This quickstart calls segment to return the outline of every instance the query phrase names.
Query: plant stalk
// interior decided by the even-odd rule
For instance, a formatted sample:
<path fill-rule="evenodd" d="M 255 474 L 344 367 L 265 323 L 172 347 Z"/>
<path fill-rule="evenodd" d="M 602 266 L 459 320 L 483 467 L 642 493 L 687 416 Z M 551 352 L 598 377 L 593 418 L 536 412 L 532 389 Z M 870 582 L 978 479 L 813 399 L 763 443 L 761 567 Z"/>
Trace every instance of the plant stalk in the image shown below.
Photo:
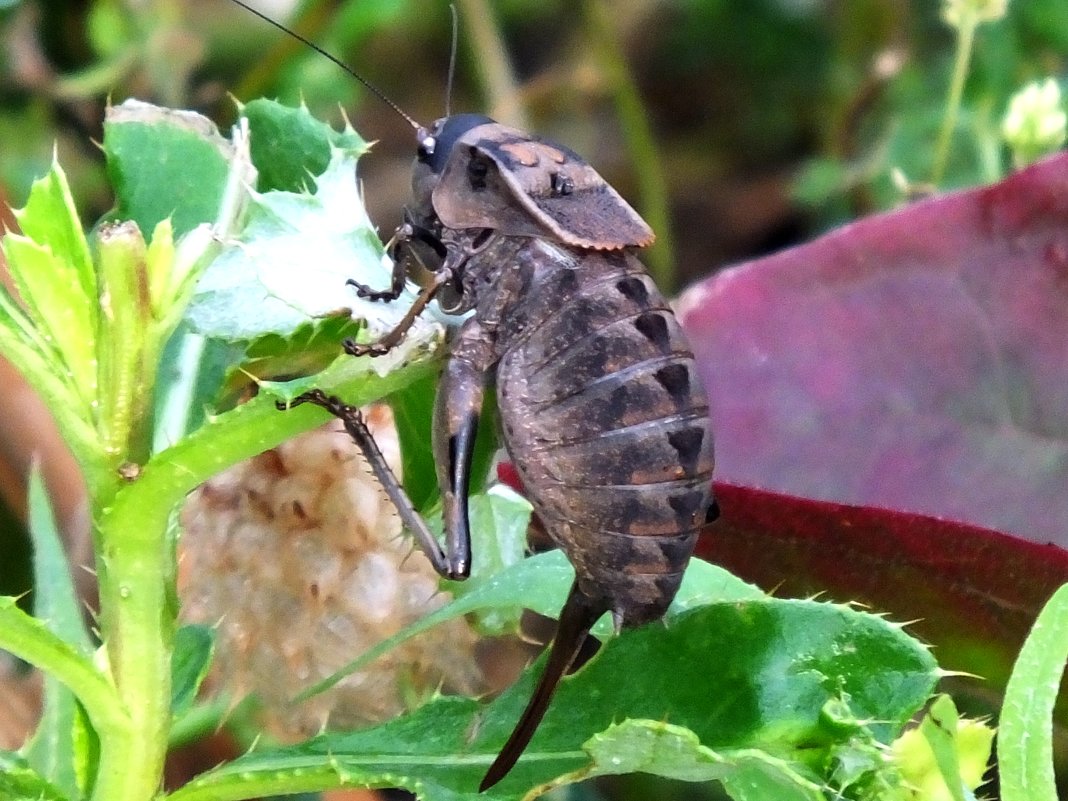
<path fill-rule="evenodd" d="M 115 493 L 135 496 L 137 503 L 118 503 L 98 511 L 94 517 L 97 530 L 101 625 L 108 636 L 105 644 L 112 675 L 127 712 L 130 725 L 106 739 L 93 798 L 102 801 L 145 801 L 158 794 L 167 746 L 170 717 L 171 658 L 176 620 L 176 606 L 172 593 L 175 564 L 173 548 L 166 538 L 170 514 L 180 497 L 149 497 L 134 484 Z"/>
<path fill-rule="evenodd" d="M 931 175 L 931 184 L 937 187 L 943 178 L 947 164 L 952 137 L 957 125 L 964 87 L 974 46 L 974 36 L 979 23 L 974 17 L 969 17 L 962 21 L 958 31 L 957 46 L 952 77 L 942 126 L 936 148 L 934 162 Z"/>
<path fill-rule="evenodd" d="M 668 193 L 662 165 L 651 124 L 613 27 L 607 5 L 601 0 L 585 0 L 583 7 L 586 22 L 599 64 L 606 74 L 609 88 L 614 100 L 630 162 L 637 178 L 641 212 L 657 236 L 657 242 L 644 253 L 650 272 L 659 288 L 666 294 L 672 294 L 677 288 L 677 280 L 673 240 L 670 224 Z"/>
<path fill-rule="evenodd" d="M 459 0 L 460 16 L 471 39 L 473 52 L 478 54 L 475 64 L 487 98 L 491 116 L 501 122 L 523 130 L 530 128 L 519 98 L 518 84 L 499 31 L 494 14 L 487 0 Z"/>

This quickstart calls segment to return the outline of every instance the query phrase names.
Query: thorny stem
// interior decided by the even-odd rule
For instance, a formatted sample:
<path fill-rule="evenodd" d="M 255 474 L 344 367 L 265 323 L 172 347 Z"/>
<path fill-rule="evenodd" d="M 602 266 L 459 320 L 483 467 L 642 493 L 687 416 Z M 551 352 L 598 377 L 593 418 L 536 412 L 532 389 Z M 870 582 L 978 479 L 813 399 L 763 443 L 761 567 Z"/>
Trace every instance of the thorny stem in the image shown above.
<path fill-rule="evenodd" d="M 962 20 L 959 29 L 954 66 L 943 122 L 935 152 L 935 157 L 931 175 L 931 184 L 937 187 L 943 177 L 948 160 L 952 136 L 957 124 L 963 91 L 968 71 L 974 44 L 974 36 L 979 20 L 970 16 Z"/>
<path fill-rule="evenodd" d="M 129 713 L 129 727 L 113 733 L 107 744 L 111 758 L 101 760 L 101 772 L 93 797 L 94 801 L 143 801 L 157 795 L 170 726 L 170 663 L 176 619 L 174 544 L 167 535 L 171 512 L 184 496 L 212 475 L 241 460 L 250 457 L 322 422 L 323 411 L 296 409 L 283 414 L 275 410 L 273 399 L 263 396 L 209 420 L 174 445 L 151 458 L 133 483 L 124 483 L 94 510 L 101 598 L 101 629 L 106 633 L 108 658 L 116 688 Z M 323 389 L 350 398 L 356 405 L 372 401 L 434 372 L 433 361 L 413 362 L 379 379 L 369 380 L 366 370 L 323 380 Z"/>
<path fill-rule="evenodd" d="M 620 121 L 625 144 L 639 184 L 641 212 L 657 235 L 657 243 L 645 253 L 650 272 L 660 289 L 667 294 L 673 293 L 677 286 L 673 239 L 670 227 L 668 195 L 664 172 L 650 121 L 612 25 L 607 5 L 601 0 L 585 0 L 583 7 L 587 27 L 601 66 L 605 71 Z"/>
<path fill-rule="evenodd" d="M 178 498 L 174 496 L 124 507 L 124 515 L 112 514 L 113 508 L 94 512 L 99 550 L 98 564 L 102 630 L 106 632 L 109 662 L 118 692 L 129 713 L 129 727 L 114 733 L 107 743 L 119 757 L 101 761 L 101 773 L 93 797 L 102 801 L 138 801 L 152 797 L 158 792 L 167 742 L 167 731 L 170 721 L 170 659 L 176 617 L 173 598 L 174 555 L 166 536 L 168 516 Z"/>

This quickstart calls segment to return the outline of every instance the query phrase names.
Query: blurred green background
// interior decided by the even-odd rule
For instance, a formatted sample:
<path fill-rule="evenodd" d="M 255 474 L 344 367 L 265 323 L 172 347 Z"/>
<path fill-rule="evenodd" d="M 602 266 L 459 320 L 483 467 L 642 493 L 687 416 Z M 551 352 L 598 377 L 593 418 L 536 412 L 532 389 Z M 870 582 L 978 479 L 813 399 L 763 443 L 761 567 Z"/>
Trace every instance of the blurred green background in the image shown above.
<path fill-rule="evenodd" d="M 912 183 L 928 181 L 954 60 L 955 32 L 940 19 L 940 2 L 891 0 L 458 0 L 460 31 L 454 110 L 481 110 L 563 142 L 585 155 L 650 218 L 662 241 L 650 258 L 663 284 L 672 291 L 722 265 L 801 240 L 837 223 L 902 201 L 902 190 L 891 178 L 894 167 Z M 339 121 L 342 106 L 363 135 L 380 141 L 361 176 L 376 220 L 383 231 L 393 228 L 406 195 L 413 136 L 403 121 L 327 60 L 225 0 L 97 0 L 90 2 L 0 0 L 0 203 L 20 204 L 33 177 L 44 172 L 55 142 L 90 222 L 110 206 L 99 148 L 104 103 L 132 97 L 202 111 L 224 125 L 234 118 L 230 94 L 245 100 L 265 94 L 296 103 L 302 96 L 315 113 Z M 451 28 L 447 0 L 349 0 L 341 3 L 265 1 L 259 6 L 351 64 L 421 122 L 443 114 Z M 1063 0 L 1016 0 L 1003 19 L 980 26 L 942 189 L 993 181 L 1009 163 L 998 132 L 1009 96 L 1029 81 L 1049 76 L 1063 80 L 1068 49 L 1068 14 Z"/>

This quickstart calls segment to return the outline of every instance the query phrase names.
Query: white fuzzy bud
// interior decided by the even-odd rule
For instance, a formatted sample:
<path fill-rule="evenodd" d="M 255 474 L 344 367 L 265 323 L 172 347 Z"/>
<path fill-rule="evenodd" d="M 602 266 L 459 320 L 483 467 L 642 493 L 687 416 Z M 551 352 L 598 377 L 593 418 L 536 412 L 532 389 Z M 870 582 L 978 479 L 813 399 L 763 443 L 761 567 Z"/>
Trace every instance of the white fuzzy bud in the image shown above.
<path fill-rule="evenodd" d="M 1022 167 L 1058 149 L 1065 143 L 1068 120 L 1062 101 L 1060 88 L 1054 79 L 1048 78 L 1027 85 L 1012 97 L 1002 125 L 1002 134 L 1013 153 L 1015 166 Z"/>

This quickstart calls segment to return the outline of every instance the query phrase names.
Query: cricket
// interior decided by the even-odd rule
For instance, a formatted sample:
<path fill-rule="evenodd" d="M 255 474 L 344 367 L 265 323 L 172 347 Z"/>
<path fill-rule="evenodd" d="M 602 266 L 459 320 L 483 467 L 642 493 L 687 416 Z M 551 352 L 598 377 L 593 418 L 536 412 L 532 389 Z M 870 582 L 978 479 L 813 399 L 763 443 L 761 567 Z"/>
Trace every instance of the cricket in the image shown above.
<path fill-rule="evenodd" d="M 385 303 L 397 301 L 413 267 L 429 270 L 431 279 L 394 329 L 374 343 L 343 342 L 346 353 L 370 359 L 394 348 L 423 309 L 435 299 L 447 313 L 471 313 L 450 335 L 434 406 L 433 449 L 444 512 L 444 543 L 437 542 L 383 458 L 357 408 L 315 389 L 300 396 L 289 405 L 316 404 L 341 420 L 437 573 L 450 580 L 465 579 L 470 572 L 471 548 L 467 503 L 473 450 L 485 393 L 494 392 L 499 413 L 500 439 L 544 528 L 574 566 L 576 577 L 562 610 L 543 673 L 524 712 L 479 786 L 483 791 L 506 777 L 533 737 L 559 683 L 572 668 L 594 623 L 610 612 L 617 631 L 661 620 L 678 590 L 700 529 L 719 514 L 711 491 L 714 454 L 707 402 L 688 342 L 667 300 L 660 293 L 636 254 L 655 240 L 648 223 L 580 156 L 567 147 L 499 123 L 479 113 L 450 113 L 428 125 L 421 125 L 346 64 L 240 0 L 232 1 L 311 47 L 366 86 L 415 130 L 411 199 L 387 248 L 394 264 L 390 286 L 381 289 L 351 282 L 358 296 Z"/>

